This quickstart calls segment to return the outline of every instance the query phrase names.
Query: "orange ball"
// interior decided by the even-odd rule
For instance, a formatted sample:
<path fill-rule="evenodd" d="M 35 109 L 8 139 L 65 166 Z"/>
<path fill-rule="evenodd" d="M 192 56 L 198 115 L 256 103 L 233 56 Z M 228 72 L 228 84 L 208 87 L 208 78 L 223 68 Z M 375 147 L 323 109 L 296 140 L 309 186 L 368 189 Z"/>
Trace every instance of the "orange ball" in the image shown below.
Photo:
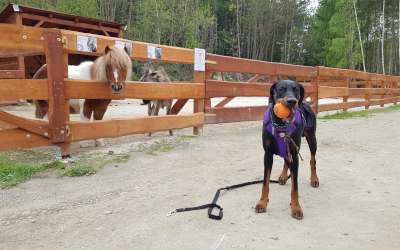
<path fill-rule="evenodd" d="M 275 104 L 274 108 L 274 112 L 276 116 L 280 118 L 284 118 L 288 117 L 291 113 L 291 110 L 283 105 L 282 103 L 277 103 L 279 104 Z"/>

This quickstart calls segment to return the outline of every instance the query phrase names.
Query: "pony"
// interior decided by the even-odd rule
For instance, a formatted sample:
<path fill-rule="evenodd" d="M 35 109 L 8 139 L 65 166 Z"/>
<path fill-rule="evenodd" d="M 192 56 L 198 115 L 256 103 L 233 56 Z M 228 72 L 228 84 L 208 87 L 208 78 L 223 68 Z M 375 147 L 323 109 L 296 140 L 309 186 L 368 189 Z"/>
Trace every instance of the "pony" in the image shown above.
<path fill-rule="evenodd" d="M 143 104 L 141 105 L 147 104 L 148 106 L 148 116 L 158 116 L 158 115 L 160 108 L 162 108 L 166 107 L 166 115 L 170 115 L 171 113 L 171 109 L 173 100 L 143 100 Z M 139 81 L 142 82 L 170 82 L 170 79 L 165 74 L 161 68 L 161 70 L 153 71 L 151 69 L 147 69 L 145 74 L 141 77 Z M 173 131 L 171 129 L 168 133 L 172 136 L 173 135 Z M 151 136 L 151 133 L 148 133 L 148 136 Z"/>
<path fill-rule="evenodd" d="M 132 73 L 132 63 L 130 58 L 127 54 L 127 50 L 116 46 L 108 47 L 107 45 L 105 49 L 105 54 L 99 57 L 94 61 L 86 61 L 76 66 L 68 65 L 68 78 L 74 79 L 91 80 L 95 80 L 102 81 L 110 85 L 112 92 L 117 95 L 121 93 L 125 82 L 130 80 Z M 103 117 L 112 99 L 70 99 L 70 113 L 75 114 L 80 113 L 80 121 L 90 121 L 93 112 L 93 120 L 102 120 Z M 35 117 L 41 119 L 48 119 L 48 115 L 49 105 L 47 100 L 35 100 Z M 47 65 L 45 64 L 37 71 L 33 78 L 34 79 L 47 79 Z M 95 146 L 104 146 L 103 139 L 95 139 Z M 88 147 L 87 141 L 80 142 L 80 147 Z"/>

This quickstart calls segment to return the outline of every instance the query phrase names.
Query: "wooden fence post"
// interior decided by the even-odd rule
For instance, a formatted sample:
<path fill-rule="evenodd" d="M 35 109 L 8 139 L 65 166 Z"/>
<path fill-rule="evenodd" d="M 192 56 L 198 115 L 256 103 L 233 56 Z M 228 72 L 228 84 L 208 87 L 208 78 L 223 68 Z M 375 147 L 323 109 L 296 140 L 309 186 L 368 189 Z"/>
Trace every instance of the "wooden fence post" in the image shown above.
<path fill-rule="evenodd" d="M 66 142 L 67 133 L 66 124 L 65 90 L 64 77 L 64 66 L 63 68 L 64 61 L 63 52 L 62 35 L 61 31 L 44 31 L 43 35 L 45 42 L 45 51 L 48 74 L 48 86 L 49 94 L 48 98 L 49 102 L 49 118 L 51 138 L 52 143 L 59 143 Z"/>
<path fill-rule="evenodd" d="M 57 145 L 60 147 L 61 147 L 61 153 L 62 157 L 69 156 L 71 155 L 71 143 L 67 142 Z M 64 68 L 63 72 L 64 78 L 68 78 L 68 53 L 64 53 L 63 56 L 63 64 Z M 69 99 L 66 99 L 65 102 L 65 117 L 66 121 L 70 121 L 70 116 Z M 68 130 L 66 130 L 67 136 L 68 138 Z"/>
<path fill-rule="evenodd" d="M 314 95 L 313 93 L 312 98 L 314 102 L 312 109 L 315 115 L 317 116 L 318 112 L 318 88 L 320 79 L 319 72 L 319 67 L 315 67 L 316 75 L 316 77 L 312 77 L 311 79 L 311 83 L 314 87 Z"/>
<path fill-rule="evenodd" d="M 208 98 L 204 99 L 204 108 L 210 108 L 211 106 L 211 98 Z M 207 72 L 206 70 L 205 75 L 205 80 L 210 79 L 211 79 L 211 72 Z"/>
<path fill-rule="evenodd" d="M 204 112 L 204 99 L 194 99 L 194 113 Z M 201 83 L 205 84 L 205 72 L 203 71 L 194 71 L 194 83 Z M 200 129 L 201 131 L 203 127 L 194 127 L 193 130 L 193 134 L 195 135 L 199 135 L 200 133 Z"/>
<path fill-rule="evenodd" d="M 371 82 L 370 79 L 366 79 L 365 82 L 365 88 L 372 88 Z M 371 99 L 371 94 L 366 94 L 365 96 L 365 100 L 369 102 Z M 369 109 L 370 104 L 369 106 L 369 104 L 365 106 L 365 109 Z"/>
<path fill-rule="evenodd" d="M 343 78 L 343 87 L 349 88 L 349 83 L 348 78 L 349 77 L 345 76 Z M 343 102 L 348 102 L 349 97 L 347 96 L 343 96 Z M 343 112 L 347 112 L 347 109 L 343 109 Z"/>

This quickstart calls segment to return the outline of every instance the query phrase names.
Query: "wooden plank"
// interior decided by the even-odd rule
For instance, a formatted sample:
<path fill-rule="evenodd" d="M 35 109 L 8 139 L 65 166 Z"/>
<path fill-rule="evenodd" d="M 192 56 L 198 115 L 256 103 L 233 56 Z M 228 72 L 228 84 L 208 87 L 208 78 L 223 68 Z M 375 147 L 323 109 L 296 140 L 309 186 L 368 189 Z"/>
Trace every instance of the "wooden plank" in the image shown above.
<path fill-rule="evenodd" d="M 212 80 L 206 80 L 206 98 L 221 97 L 249 96 L 259 96 L 264 97 L 269 95 L 271 84 L 259 83 L 235 82 L 228 82 Z"/>
<path fill-rule="evenodd" d="M 233 100 L 235 97 L 228 97 L 226 98 L 217 104 L 215 107 L 223 107 Z"/>
<path fill-rule="evenodd" d="M 202 99 L 205 95 L 205 85 L 200 83 L 162 83 L 140 82 L 131 82 L 129 81 L 124 85 L 122 93 L 117 95 L 112 92 L 110 85 L 100 81 L 93 81 L 69 79 L 65 79 L 65 91 L 66 99 L 109 99 L 130 98 L 134 98 L 147 100 L 164 99 Z"/>
<path fill-rule="evenodd" d="M 258 74 L 256 75 L 247 82 L 256 82 L 264 76 L 265 75 Z"/>
<path fill-rule="evenodd" d="M 399 100 L 399 98 L 397 97 L 389 97 L 391 98 L 378 99 L 370 100 L 369 102 L 371 106 L 376 105 L 384 106 L 383 105 L 385 104 L 398 102 Z"/>
<path fill-rule="evenodd" d="M 3 121 L 0 120 L 0 130 L 5 129 L 18 128 L 18 126 L 13 125 L 9 123 L 7 123 Z"/>
<path fill-rule="evenodd" d="M 276 63 L 276 70 L 275 75 L 288 76 L 294 76 L 311 77 L 315 77 L 316 75 L 316 71 L 315 67 L 304 66 L 296 65 L 284 64 L 280 63 Z"/>
<path fill-rule="evenodd" d="M 104 51 L 106 46 L 111 46 L 115 45 L 115 41 L 121 41 L 125 42 L 132 43 L 132 59 L 156 61 L 163 62 L 176 63 L 189 64 L 194 65 L 194 50 L 190 49 L 175 47 L 166 46 L 162 45 L 138 42 L 133 41 L 120 38 L 107 37 L 99 35 L 90 34 L 66 30 L 61 30 L 63 37 L 67 37 L 68 43 L 67 48 L 64 48 L 63 52 L 73 54 L 82 54 L 87 55 L 98 56 L 102 55 Z M 77 51 L 77 35 L 93 37 L 97 38 L 97 52 L 93 53 L 89 52 L 83 52 Z M 162 56 L 160 60 L 156 59 L 147 59 L 147 46 L 149 45 L 159 47 L 161 48 Z"/>
<path fill-rule="evenodd" d="M 332 87 L 322 86 L 318 86 L 318 98 L 321 99 L 326 98 L 339 97 L 348 96 L 349 94 L 349 89 L 344 87 Z"/>
<path fill-rule="evenodd" d="M 48 97 L 48 88 L 46 79 L 35 79 L 37 80 L 29 79 L 0 79 L 0 97 L 1 99 L 5 98 L 10 99 L 19 99 L 42 100 L 46 100 Z"/>
<path fill-rule="evenodd" d="M 25 72 L 22 70 L 0 70 L 0 79 L 21 79 L 25 78 Z"/>
<path fill-rule="evenodd" d="M 47 32 L 47 31 L 42 33 L 45 38 L 45 51 L 48 75 L 48 85 L 49 115 L 51 141 L 54 143 L 66 142 L 66 122 L 65 91 L 63 59 L 63 53 L 62 51 L 63 47 L 61 39 L 62 35 L 60 31 L 53 31 Z"/>
<path fill-rule="evenodd" d="M 254 106 L 250 107 L 225 107 L 221 108 L 213 107 L 204 109 L 206 114 L 205 121 L 206 124 L 225 123 L 245 121 L 249 121 L 262 120 L 264 116 L 267 106 Z"/>
<path fill-rule="evenodd" d="M 114 33 L 118 33 L 120 29 L 103 26 L 101 26 L 101 29 L 98 25 L 92 24 L 82 23 L 77 23 L 74 21 L 63 20 L 55 18 L 53 18 L 42 16 L 31 14 L 25 13 L 21 13 L 21 17 L 25 19 L 35 20 L 42 21 L 47 23 L 51 23 L 63 25 L 68 26 L 81 28 L 98 30 L 102 30 Z"/>
<path fill-rule="evenodd" d="M 178 99 L 176 103 L 175 103 L 171 109 L 171 114 L 173 115 L 177 115 L 188 101 L 188 99 Z"/>
<path fill-rule="evenodd" d="M 0 30 L 4 31 L 0 37 L 0 57 L 12 57 L 34 55 L 44 55 L 44 40 L 41 39 L 43 32 L 47 29 L 22 26 L 15 25 L 9 24 L 0 24 Z"/>
<path fill-rule="evenodd" d="M 0 110 L 0 120 L 9 124 L 11 124 L 31 132 L 34 133 L 50 138 L 50 129 L 49 122 L 41 119 L 30 119 L 17 116 Z"/>
<path fill-rule="evenodd" d="M 346 109 L 358 107 L 364 106 L 369 104 L 369 102 L 367 101 L 356 101 L 352 102 L 346 102 L 331 104 L 319 104 L 318 107 L 318 112 L 334 110 L 341 109 Z"/>
<path fill-rule="evenodd" d="M 165 131 L 200 126 L 204 125 L 204 112 L 188 115 L 151 116 L 151 117 L 132 118 L 122 119 L 105 120 L 93 122 L 77 122 L 71 121 L 66 124 L 69 126 L 70 135 L 68 138 L 68 142 L 75 142 L 85 140 L 103 138 L 113 138 L 127 135 L 138 134 L 143 134 L 152 132 Z"/>
<path fill-rule="evenodd" d="M 250 74 L 275 75 L 275 63 L 266 62 L 246 59 L 224 56 L 207 53 L 206 56 L 206 60 L 214 61 L 218 64 L 206 64 L 206 71 L 218 71 L 240 73 Z"/>
<path fill-rule="evenodd" d="M 31 133 L 23 129 L 17 128 L 12 129 L 0 130 L 0 151 L 14 150 L 18 149 L 29 148 L 52 145 L 51 141 L 50 139 L 34 133 Z"/>

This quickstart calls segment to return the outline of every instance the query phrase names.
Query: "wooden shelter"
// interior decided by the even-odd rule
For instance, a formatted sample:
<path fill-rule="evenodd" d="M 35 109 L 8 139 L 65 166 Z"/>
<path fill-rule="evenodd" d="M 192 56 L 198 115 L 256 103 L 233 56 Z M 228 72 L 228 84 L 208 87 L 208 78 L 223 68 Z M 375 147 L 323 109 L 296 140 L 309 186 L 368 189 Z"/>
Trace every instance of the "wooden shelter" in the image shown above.
<path fill-rule="evenodd" d="M 119 23 L 110 22 L 79 16 L 35 8 L 11 3 L 0 13 L 0 23 L 16 24 L 14 25 L 47 28 L 54 28 L 105 36 L 112 37 L 122 38 L 122 30 L 127 26 Z M 0 79 L 30 79 L 46 61 L 45 55 L 37 55 L 33 56 L 8 58 L 0 58 Z M 85 60 L 94 60 L 93 56 L 74 54 L 70 54 L 68 60 L 69 65 L 76 65 Z M 20 99 L 21 100 L 11 99 L 0 99 L 0 104 L 14 104 L 25 105 L 27 101 Z"/>

